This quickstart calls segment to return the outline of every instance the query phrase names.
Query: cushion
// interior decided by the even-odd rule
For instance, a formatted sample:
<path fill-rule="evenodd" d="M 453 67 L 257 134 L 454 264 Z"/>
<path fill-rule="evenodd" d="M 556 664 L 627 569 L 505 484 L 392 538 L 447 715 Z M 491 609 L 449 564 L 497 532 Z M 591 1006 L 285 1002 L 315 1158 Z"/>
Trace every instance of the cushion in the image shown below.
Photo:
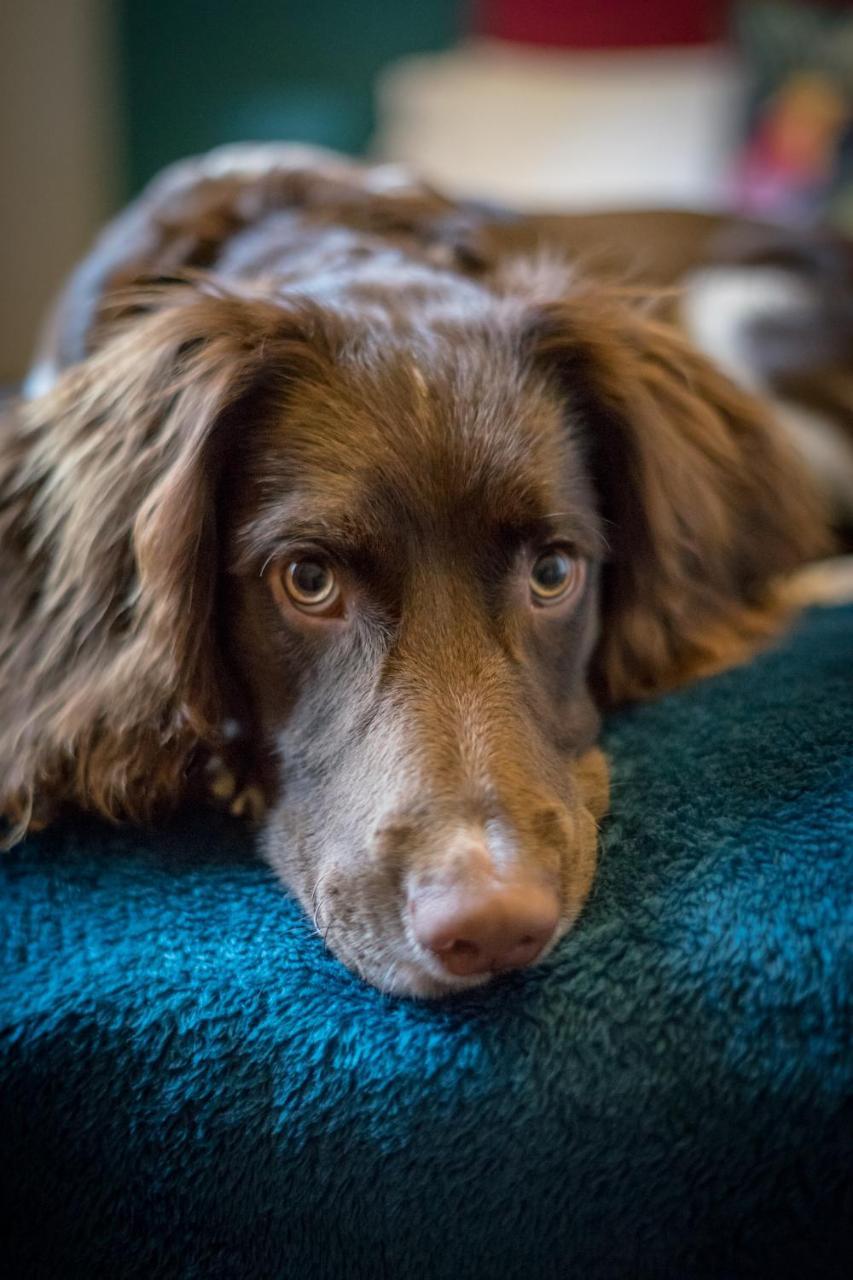
<path fill-rule="evenodd" d="M 753 663 L 612 719 L 605 734 L 614 769 L 612 814 L 604 826 L 600 874 L 580 924 L 541 967 L 441 1003 L 383 997 L 340 966 L 255 853 L 251 836 L 229 818 L 188 813 L 157 832 L 115 828 L 82 818 L 33 838 L 0 859 L 0 1173 L 7 1224 L 0 1232 L 0 1270 L 7 1276 L 397 1278 L 632 1277 L 846 1276 L 851 1117 L 851 881 L 853 877 L 853 608 L 811 611 L 782 644 Z"/>

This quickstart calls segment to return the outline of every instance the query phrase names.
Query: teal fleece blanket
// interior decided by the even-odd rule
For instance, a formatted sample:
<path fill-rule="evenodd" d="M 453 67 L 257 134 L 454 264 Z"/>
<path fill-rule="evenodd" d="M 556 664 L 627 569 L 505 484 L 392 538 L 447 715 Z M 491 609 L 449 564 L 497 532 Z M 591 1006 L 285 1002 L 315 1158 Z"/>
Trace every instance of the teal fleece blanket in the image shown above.
<path fill-rule="evenodd" d="M 847 1277 L 850 1260 L 851 1068 L 851 890 L 853 854 L 853 608 L 811 612 L 781 647 L 744 668 L 613 719 L 607 732 L 615 783 L 597 883 L 581 923 L 541 968 L 445 1003 L 384 998 L 340 967 L 254 853 L 247 833 L 220 817 L 188 815 L 155 834 L 79 821 L 31 840 L 0 860 L 0 1083 L 1 1273 L 8 1277 L 382 1278 L 532 1280 L 536 1278 Z"/>

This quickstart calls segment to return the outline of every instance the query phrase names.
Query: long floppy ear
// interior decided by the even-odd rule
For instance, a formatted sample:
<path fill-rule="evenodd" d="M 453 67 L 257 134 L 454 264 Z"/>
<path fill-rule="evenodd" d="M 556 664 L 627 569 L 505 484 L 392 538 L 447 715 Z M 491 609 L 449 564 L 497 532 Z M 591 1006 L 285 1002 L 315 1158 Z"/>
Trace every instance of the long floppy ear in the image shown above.
<path fill-rule="evenodd" d="M 224 704 L 214 622 L 218 576 L 217 507 L 224 456 L 239 455 L 240 436 L 251 425 L 246 410 L 269 367 L 280 373 L 318 357 L 302 337 L 305 318 L 272 301 L 232 296 L 200 284 L 148 292 L 134 318 L 89 359 L 67 370 L 48 394 L 13 410 L 0 459 L 0 558 L 5 598 L 0 633 L 0 810 L 25 825 L 31 810 L 69 799 L 110 816 L 144 817 L 179 798 L 198 743 L 214 741 L 228 707 Z"/>
<path fill-rule="evenodd" d="M 657 319 L 628 295 L 586 286 L 567 299 L 541 307 L 535 325 L 539 355 L 557 372 L 584 441 L 600 501 L 610 553 L 603 575 L 603 619 L 594 675 L 603 702 L 646 696 L 744 659 L 780 625 L 785 613 L 773 582 L 826 547 L 826 524 L 807 475 L 761 405 L 734 385 L 672 327 Z"/>

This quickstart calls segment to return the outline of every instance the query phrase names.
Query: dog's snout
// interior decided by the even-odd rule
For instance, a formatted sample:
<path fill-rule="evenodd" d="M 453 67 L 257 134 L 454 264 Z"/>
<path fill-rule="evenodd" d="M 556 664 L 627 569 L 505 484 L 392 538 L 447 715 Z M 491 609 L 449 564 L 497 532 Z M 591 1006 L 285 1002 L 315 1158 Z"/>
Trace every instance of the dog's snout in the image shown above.
<path fill-rule="evenodd" d="M 456 976 L 471 976 L 524 967 L 534 962 L 554 935 L 559 919 L 559 904 L 556 892 L 537 881 L 518 880 L 506 881 L 481 873 L 459 877 L 443 886 L 434 886 L 413 895 L 409 900 L 414 935 L 419 944 L 434 955 L 447 972 Z"/>

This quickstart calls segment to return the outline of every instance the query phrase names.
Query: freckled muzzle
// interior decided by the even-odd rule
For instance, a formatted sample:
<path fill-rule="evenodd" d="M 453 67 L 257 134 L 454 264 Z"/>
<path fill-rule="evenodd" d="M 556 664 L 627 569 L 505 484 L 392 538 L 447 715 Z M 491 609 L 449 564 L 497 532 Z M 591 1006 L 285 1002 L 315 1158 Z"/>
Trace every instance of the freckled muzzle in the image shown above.
<path fill-rule="evenodd" d="M 452 830 L 428 829 L 409 845 L 405 880 L 405 932 L 420 962 L 435 980 L 451 987 L 485 981 L 497 973 L 529 967 L 543 958 L 577 918 L 590 887 L 595 867 L 598 801 L 606 785 L 606 764 L 597 751 L 598 796 L 593 796 L 585 783 L 591 764 L 567 767 L 569 799 L 565 805 L 554 801 L 532 809 L 519 821 L 492 818 Z"/>
<path fill-rule="evenodd" d="M 311 833 L 273 822 L 266 832 L 267 856 L 296 891 L 330 950 L 373 985 L 394 994 L 434 997 L 490 981 L 497 974 L 534 965 L 545 957 L 577 919 L 592 883 L 596 860 L 597 822 L 607 805 L 607 764 L 601 752 L 594 750 L 566 765 L 565 799 L 532 803 L 516 822 L 505 813 L 499 818 L 469 797 L 455 804 L 419 801 L 414 807 L 393 806 L 361 845 L 355 832 L 338 827 Z M 292 804 L 282 809 L 290 823 L 298 812 Z M 370 799 L 380 803 L 381 787 Z"/>

